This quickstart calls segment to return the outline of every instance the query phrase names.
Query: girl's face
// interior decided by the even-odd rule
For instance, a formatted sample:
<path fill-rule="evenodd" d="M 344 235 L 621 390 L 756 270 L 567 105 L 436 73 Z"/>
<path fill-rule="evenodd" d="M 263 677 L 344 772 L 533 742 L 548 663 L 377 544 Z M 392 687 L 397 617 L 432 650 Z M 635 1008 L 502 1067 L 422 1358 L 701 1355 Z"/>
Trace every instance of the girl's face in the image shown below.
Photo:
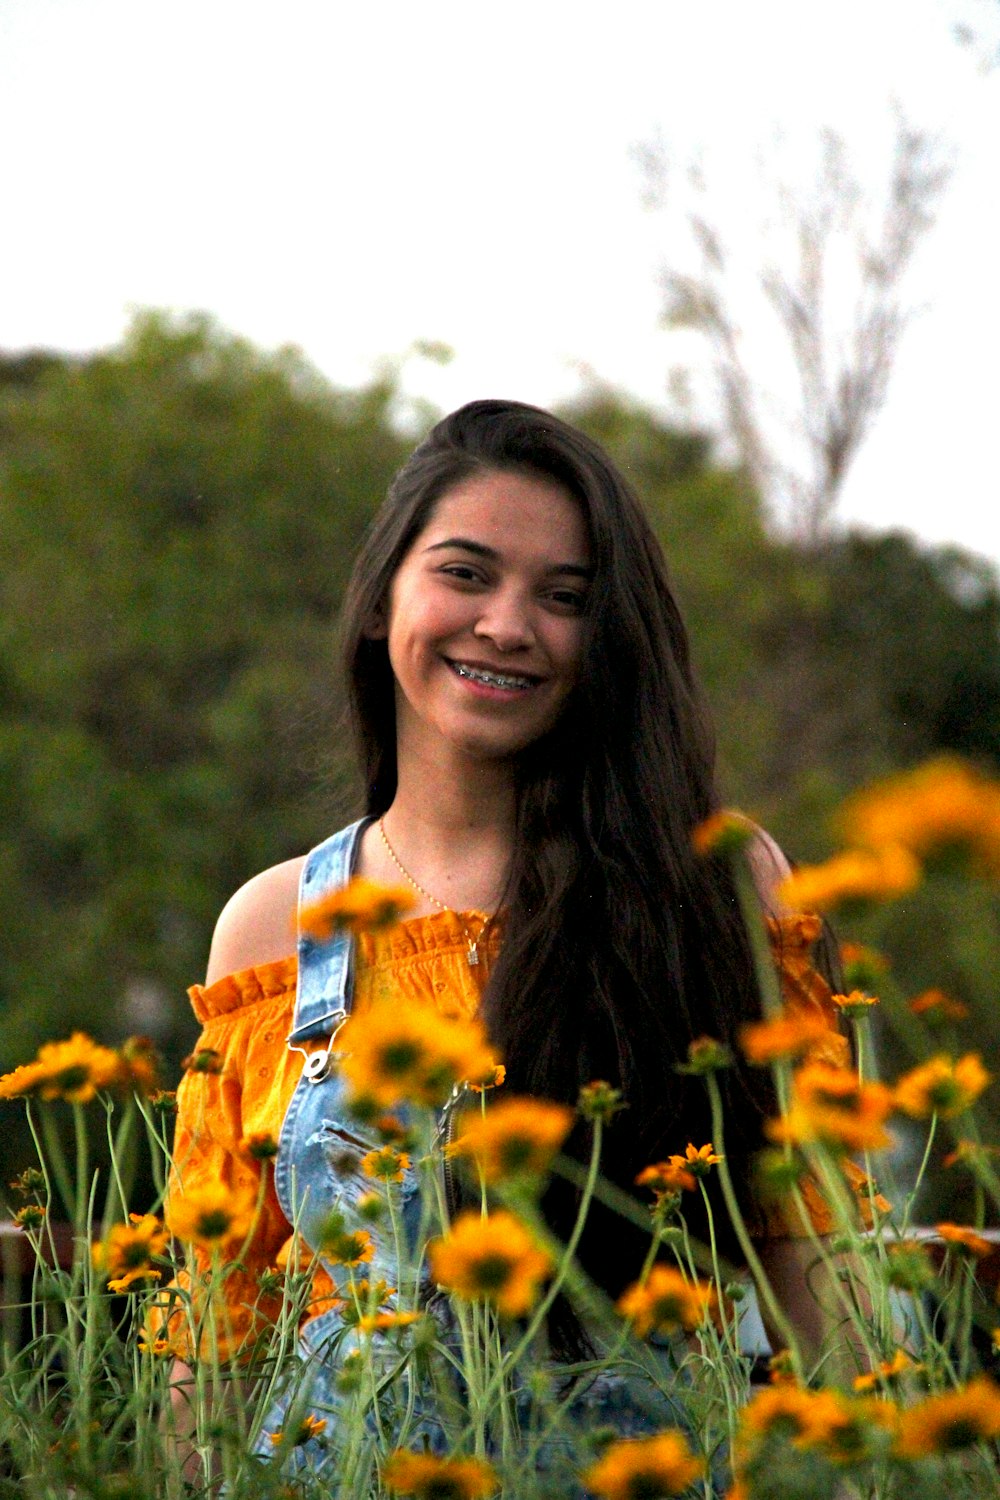
<path fill-rule="evenodd" d="M 581 508 L 560 484 L 543 476 L 491 471 L 465 479 L 443 495 L 397 570 L 390 589 L 385 629 L 396 688 L 397 736 L 400 754 L 429 752 L 444 745 L 477 758 L 507 758 L 534 742 L 555 724 L 579 676 L 592 557 Z"/>

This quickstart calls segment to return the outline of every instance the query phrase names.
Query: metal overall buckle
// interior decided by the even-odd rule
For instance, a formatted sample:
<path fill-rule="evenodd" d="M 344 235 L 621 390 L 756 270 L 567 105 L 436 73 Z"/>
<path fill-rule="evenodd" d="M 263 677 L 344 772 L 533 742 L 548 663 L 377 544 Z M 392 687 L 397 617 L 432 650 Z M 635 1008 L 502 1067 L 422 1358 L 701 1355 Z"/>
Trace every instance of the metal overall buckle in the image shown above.
<path fill-rule="evenodd" d="M 290 1033 L 286 1041 L 288 1050 L 300 1053 L 305 1059 L 302 1076 L 312 1084 L 320 1083 L 328 1076 L 332 1059 L 337 1055 L 333 1045 L 337 1036 L 348 1018 L 348 1012 L 344 1007 L 338 1008 L 318 1018 L 318 1022 L 310 1022 L 310 1025 L 329 1020 L 334 1022 L 326 1045 L 315 1052 L 308 1052 L 293 1041 L 294 1031 Z"/>

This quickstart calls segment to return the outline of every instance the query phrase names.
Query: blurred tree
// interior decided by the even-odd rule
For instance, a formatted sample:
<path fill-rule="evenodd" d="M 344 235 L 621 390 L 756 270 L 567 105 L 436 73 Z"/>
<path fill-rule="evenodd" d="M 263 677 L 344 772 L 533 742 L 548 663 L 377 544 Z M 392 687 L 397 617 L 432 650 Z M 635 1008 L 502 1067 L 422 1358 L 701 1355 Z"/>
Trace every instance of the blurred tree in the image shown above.
<path fill-rule="evenodd" d="M 335 770 L 321 792 L 315 772 L 320 750 L 335 762 L 337 705 L 331 692 L 332 618 L 365 522 L 408 446 L 389 420 L 395 391 L 390 377 L 356 393 L 335 392 L 295 353 L 263 354 L 199 316 L 176 320 L 148 312 L 138 316 L 121 347 L 83 360 L 34 355 L 0 361 L 0 506 L 4 559 L 0 588 L 0 854 L 8 941 L 0 965 L 0 1067 L 9 1067 L 76 1023 L 118 1038 L 128 1029 L 191 1033 L 183 988 L 201 973 L 219 902 L 257 869 L 306 847 L 324 833 L 345 786 Z"/>
<path fill-rule="evenodd" d="M 862 185 L 873 176 L 872 142 L 866 140 L 864 166 L 854 164 L 846 140 L 831 128 L 820 132 L 813 180 L 795 187 L 757 175 L 755 211 L 760 234 L 759 263 L 749 264 L 746 250 L 734 257 L 719 212 L 720 188 L 710 186 L 700 165 L 686 171 L 687 190 L 674 205 L 669 189 L 672 164 L 663 145 L 649 145 L 641 153 L 649 205 L 669 215 L 671 253 L 661 273 L 666 325 L 693 330 L 707 348 L 725 432 L 760 495 L 805 538 L 816 538 L 831 519 L 845 476 L 883 404 L 902 337 L 913 313 L 905 293 L 905 279 L 920 241 L 929 227 L 950 171 L 938 142 L 896 114 L 883 181 L 873 193 Z M 746 243 L 746 207 L 736 207 L 741 239 Z M 677 247 L 687 241 L 692 249 L 687 261 Z"/>

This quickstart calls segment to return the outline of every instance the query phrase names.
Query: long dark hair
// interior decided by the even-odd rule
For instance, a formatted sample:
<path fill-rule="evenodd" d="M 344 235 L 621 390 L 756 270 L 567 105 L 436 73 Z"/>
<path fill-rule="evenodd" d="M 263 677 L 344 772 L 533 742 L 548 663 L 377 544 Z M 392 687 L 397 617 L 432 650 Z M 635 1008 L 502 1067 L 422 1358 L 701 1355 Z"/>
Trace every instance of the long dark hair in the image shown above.
<path fill-rule="evenodd" d="M 579 504 L 589 530 L 594 576 L 588 609 L 588 641 L 582 674 L 557 726 L 518 758 L 516 836 L 504 907 L 504 943 L 485 998 L 486 1023 L 507 1068 L 507 1088 L 574 1103 L 581 1084 L 603 1077 L 622 1089 L 629 1104 L 609 1132 L 604 1173 L 629 1190 L 641 1166 L 711 1136 L 704 1084 L 677 1072 L 692 1039 L 705 1034 L 732 1041 L 741 1022 L 760 1013 L 749 943 L 727 868 L 693 852 L 691 831 L 716 808 L 714 736 L 692 669 L 687 634 L 669 583 L 663 554 L 633 490 L 596 443 L 567 424 L 534 406 L 495 400 L 470 403 L 437 424 L 396 476 L 357 562 L 344 605 L 344 657 L 369 814 L 380 815 L 391 805 L 396 785 L 395 694 L 385 641 L 365 634 L 386 605 L 392 577 L 440 498 L 469 475 L 488 470 L 534 473 L 560 482 Z M 730 1156 L 739 1181 L 772 1102 L 769 1087 L 737 1070 L 727 1075 Z M 590 1271 L 611 1292 L 636 1273 L 638 1250 L 599 1216 L 583 1252 Z M 573 1208 L 570 1194 L 553 1189 L 547 1206 L 555 1228 L 564 1228 Z M 734 1248 L 722 1224 L 722 1250 Z"/>

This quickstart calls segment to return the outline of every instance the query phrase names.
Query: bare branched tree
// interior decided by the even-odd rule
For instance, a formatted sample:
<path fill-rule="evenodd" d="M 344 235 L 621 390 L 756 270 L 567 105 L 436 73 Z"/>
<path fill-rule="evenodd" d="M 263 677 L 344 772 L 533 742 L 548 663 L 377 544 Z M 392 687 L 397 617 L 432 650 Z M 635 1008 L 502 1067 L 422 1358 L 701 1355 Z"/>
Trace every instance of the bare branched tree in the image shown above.
<path fill-rule="evenodd" d="M 693 250 L 690 269 L 669 265 L 662 272 L 665 319 L 670 326 L 691 328 L 706 339 L 727 427 L 744 468 L 776 517 L 784 517 L 806 538 L 816 538 L 829 523 L 847 471 L 883 405 L 902 336 L 913 314 L 903 285 L 917 246 L 930 225 L 950 168 L 935 140 L 897 117 L 885 186 L 879 202 L 864 191 L 843 138 L 830 129 L 822 133 L 815 181 L 804 192 L 778 187 L 776 217 L 763 229 L 761 260 L 750 278 L 758 305 L 756 340 L 746 337 L 746 250 L 737 264 L 718 224 L 719 210 L 701 168 L 689 168 L 683 213 Z M 642 154 L 650 203 L 668 211 L 675 209 L 667 190 L 671 162 L 661 145 Z M 775 363 L 785 363 L 789 379 L 776 389 Z"/>

